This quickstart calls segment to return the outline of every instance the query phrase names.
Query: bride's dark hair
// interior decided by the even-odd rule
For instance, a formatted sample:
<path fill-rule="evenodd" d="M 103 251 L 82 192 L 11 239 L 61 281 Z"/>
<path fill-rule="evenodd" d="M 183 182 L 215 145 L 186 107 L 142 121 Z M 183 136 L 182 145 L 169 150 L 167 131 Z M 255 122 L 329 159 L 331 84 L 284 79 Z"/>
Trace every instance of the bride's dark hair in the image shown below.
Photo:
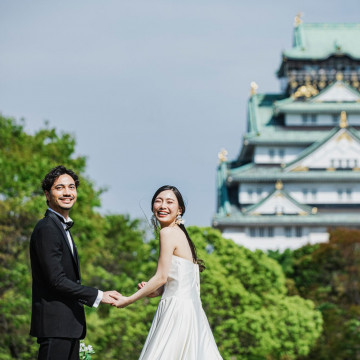
<path fill-rule="evenodd" d="M 153 211 L 153 206 L 156 199 L 159 194 L 164 191 L 169 190 L 173 191 L 178 201 L 182 217 L 184 214 L 186 209 L 184 201 L 182 196 L 179 190 L 174 186 L 168 185 L 164 185 L 157 190 L 153 196 L 151 203 L 151 211 Z M 177 224 L 184 233 L 188 241 L 192 254 L 193 258 L 193 262 L 199 265 L 199 269 L 201 273 L 205 268 L 205 265 L 203 260 L 202 260 L 197 257 L 196 248 L 189 235 L 184 225 L 185 224 Z"/>

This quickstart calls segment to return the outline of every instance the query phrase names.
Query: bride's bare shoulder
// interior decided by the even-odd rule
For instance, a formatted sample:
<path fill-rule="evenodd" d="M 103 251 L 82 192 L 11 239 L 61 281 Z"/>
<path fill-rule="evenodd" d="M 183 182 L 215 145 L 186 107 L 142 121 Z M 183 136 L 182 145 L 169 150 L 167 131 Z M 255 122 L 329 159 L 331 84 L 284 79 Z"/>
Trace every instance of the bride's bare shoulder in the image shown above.
<path fill-rule="evenodd" d="M 171 236 L 173 237 L 174 236 L 180 235 L 184 232 L 181 229 L 176 226 L 172 226 L 174 227 L 166 227 L 161 229 L 160 232 L 160 236 L 166 237 Z"/>

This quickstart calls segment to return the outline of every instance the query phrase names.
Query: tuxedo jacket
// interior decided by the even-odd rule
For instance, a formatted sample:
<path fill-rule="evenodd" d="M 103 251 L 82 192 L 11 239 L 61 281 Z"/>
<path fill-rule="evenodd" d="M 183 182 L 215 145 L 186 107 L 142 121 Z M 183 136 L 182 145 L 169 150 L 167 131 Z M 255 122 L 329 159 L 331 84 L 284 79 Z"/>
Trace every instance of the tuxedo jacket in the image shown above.
<path fill-rule="evenodd" d="M 81 339 L 85 337 L 86 331 L 86 325 L 83 305 L 93 306 L 98 294 L 97 289 L 81 285 L 80 270 L 77 251 L 73 243 L 74 255 L 72 254 L 66 233 L 60 220 L 53 212 L 47 210 L 45 217 L 36 224 L 30 240 L 30 254 L 33 280 L 32 293 L 32 311 L 30 335 L 37 337 L 59 337 Z"/>

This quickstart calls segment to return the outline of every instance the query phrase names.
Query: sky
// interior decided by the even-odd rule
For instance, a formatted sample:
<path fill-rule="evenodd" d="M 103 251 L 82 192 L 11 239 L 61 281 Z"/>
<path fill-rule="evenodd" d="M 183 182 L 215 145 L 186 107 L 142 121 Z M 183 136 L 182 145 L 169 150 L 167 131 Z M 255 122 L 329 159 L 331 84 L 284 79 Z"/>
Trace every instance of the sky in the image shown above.
<path fill-rule="evenodd" d="M 157 188 L 166 184 L 176 185 L 185 197 L 187 208 L 184 218 L 187 225 L 209 226 L 216 209 L 216 173 L 219 151 L 224 147 L 228 152 L 228 160 L 235 160 L 239 154 L 246 126 L 247 106 L 251 81 L 258 83 L 258 93 L 279 93 L 281 88 L 275 73 L 280 65 L 282 51 L 291 47 L 294 18 L 297 13 L 303 12 L 303 22 L 359 22 L 360 0 L 275 1 L 197 0 L 166 1 L 162 0 L 82 0 L 72 1 L 24 0 L 12 1 L 0 0 L 0 114 L 18 119 L 25 118 L 25 130 L 31 134 L 42 128 L 47 121 L 60 132 L 70 133 L 77 139 L 76 155 L 87 156 L 86 176 L 99 188 L 108 188 L 102 196 L 102 206 L 99 210 L 104 214 L 125 213 L 134 218 L 150 217 L 150 199 Z"/>

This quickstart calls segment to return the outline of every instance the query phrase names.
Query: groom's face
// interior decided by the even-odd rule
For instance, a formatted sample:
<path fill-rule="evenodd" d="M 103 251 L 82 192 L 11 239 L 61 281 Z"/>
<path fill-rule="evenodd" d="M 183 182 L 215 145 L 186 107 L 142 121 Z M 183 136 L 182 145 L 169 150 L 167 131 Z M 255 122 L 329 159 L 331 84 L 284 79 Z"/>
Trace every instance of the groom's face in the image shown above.
<path fill-rule="evenodd" d="M 45 190 L 45 195 L 48 201 L 49 207 L 59 213 L 63 215 L 68 213 L 75 203 L 77 198 L 77 191 L 74 179 L 70 175 L 64 174 L 55 179 L 54 183 L 49 192 Z"/>

